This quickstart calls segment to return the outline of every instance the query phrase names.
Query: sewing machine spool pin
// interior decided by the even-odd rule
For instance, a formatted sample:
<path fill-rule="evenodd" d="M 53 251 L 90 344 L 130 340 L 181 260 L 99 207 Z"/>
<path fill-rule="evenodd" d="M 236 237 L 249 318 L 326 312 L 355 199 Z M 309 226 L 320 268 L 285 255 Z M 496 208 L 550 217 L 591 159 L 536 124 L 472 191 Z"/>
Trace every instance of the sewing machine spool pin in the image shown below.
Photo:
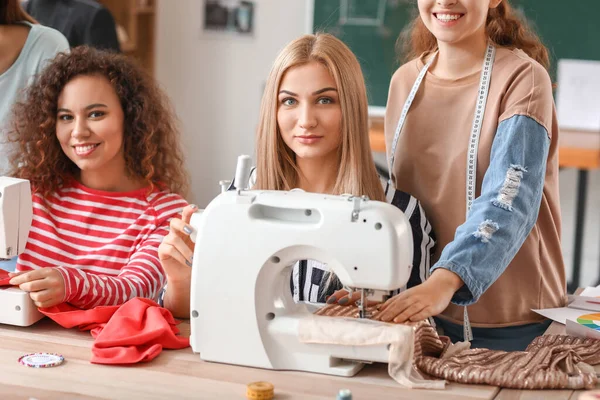
<path fill-rule="evenodd" d="M 227 180 L 220 180 L 219 183 L 219 185 L 221 189 L 221 193 L 223 193 L 227 191 L 230 186 L 232 182 L 233 181 Z"/>

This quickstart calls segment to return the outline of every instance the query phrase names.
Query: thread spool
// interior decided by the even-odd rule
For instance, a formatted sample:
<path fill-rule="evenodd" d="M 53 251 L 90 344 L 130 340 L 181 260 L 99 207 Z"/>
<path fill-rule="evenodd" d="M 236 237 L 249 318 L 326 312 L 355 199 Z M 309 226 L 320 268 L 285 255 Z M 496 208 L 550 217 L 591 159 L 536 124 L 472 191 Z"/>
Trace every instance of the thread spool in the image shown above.
<path fill-rule="evenodd" d="M 274 395 L 274 386 L 268 382 L 261 381 L 257 382 L 254 382 L 247 385 L 247 391 L 246 395 L 247 399 L 252 400 L 269 400 L 273 399 Z"/>
<path fill-rule="evenodd" d="M 250 176 L 251 168 L 251 160 L 250 156 L 246 155 L 240 155 L 238 158 L 236 169 L 235 177 L 235 181 L 234 181 L 236 189 L 243 190 L 247 189 Z"/>

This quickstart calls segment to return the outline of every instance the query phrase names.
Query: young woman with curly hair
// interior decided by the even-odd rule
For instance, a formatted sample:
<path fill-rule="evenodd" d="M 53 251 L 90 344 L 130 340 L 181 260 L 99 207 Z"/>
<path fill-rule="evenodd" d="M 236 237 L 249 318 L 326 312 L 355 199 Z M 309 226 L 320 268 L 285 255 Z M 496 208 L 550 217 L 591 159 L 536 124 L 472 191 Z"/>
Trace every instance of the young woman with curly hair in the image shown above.
<path fill-rule="evenodd" d="M 16 273 L 10 282 L 28 292 L 38 307 L 46 307 L 66 302 L 82 308 L 120 304 L 134 297 L 156 298 L 164 284 L 165 276 L 157 255 L 157 248 L 168 231 L 170 219 L 178 215 L 186 204 L 182 197 L 186 194 L 187 182 L 175 119 L 165 96 L 150 77 L 139 67 L 123 56 L 81 47 L 68 54 L 59 54 L 26 91 L 24 101 L 15 105 L 13 140 L 18 142 L 20 149 L 12 158 L 15 177 L 29 180 L 33 190 L 34 217 L 25 252 L 19 256 Z"/>

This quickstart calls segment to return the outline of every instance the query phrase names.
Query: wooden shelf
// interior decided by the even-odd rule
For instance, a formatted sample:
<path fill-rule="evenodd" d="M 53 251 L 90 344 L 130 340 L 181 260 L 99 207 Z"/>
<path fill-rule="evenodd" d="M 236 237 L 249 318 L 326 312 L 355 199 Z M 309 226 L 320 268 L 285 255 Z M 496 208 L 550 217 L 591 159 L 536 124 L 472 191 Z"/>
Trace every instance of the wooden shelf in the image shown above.
<path fill-rule="evenodd" d="M 136 58 L 148 71 L 153 76 L 154 70 L 155 26 L 156 6 L 155 0 L 148 0 L 144 1 L 136 0 L 97 0 L 111 12 L 116 23 L 121 28 L 120 42 L 120 46 L 123 53 Z"/>
<path fill-rule="evenodd" d="M 385 140 L 384 129 L 382 125 L 376 124 L 378 125 L 372 125 L 369 132 L 370 148 L 371 146 L 372 151 L 377 152 L 386 153 Z"/>
<path fill-rule="evenodd" d="M 153 14 L 155 13 L 155 9 L 154 6 L 139 6 L 135 8 L 135 13 L 139 15 L 142 14 Z"/>
<path fill-rule="evenodd" d="M 583 169 L 591 170 L 600 169 L 600 132 L 574 131 L 575 130 L 562 129 L 559 134 L 559 163 L 560 167 Z"/>
<path fill-rule="evenodd" d="M 130 41 L 126 41 L 128 42 L 124 42 L 120 43 L 121 51 L 124 53 L 132 53 L 136 51 L 136 44 Z"/>

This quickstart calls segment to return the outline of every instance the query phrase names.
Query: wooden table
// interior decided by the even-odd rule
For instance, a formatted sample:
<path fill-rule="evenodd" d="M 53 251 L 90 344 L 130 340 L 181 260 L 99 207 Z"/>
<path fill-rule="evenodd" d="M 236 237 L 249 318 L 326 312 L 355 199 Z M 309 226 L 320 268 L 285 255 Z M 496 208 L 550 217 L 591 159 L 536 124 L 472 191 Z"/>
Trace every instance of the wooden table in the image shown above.
<path fill-rule="evenodd" d="M 600 169 L 600 132 L 588 132 L 565 130 L 560 132 L 559 147 L 559 163 L 560 167 L 571 168 L 576 168 L 582 170 L 587 170 Z M 386 149 L 383 121 L 373 121 L 370 128 L 369 135 L 371 151 L 385 153 Z"/>
<path fill-rule="evenodd" d="M 0 325 L 0 398 L 35 399 L 156 399 L 179 398 L 214 399 L 245 399 L 246 384 L 263 379 L 275 385 L 276 399 L 334 400 L 338 390 L 344 388 L 352 390 L 354 400 L 371 399 L 500 399 L 504 400 L 529 399 L 574 400 L 579 395 L 572 391 L 533 391 L 501 390 L 494 386 L 449 384 L 444 391 L 402 389 L 388 376 L 385 364 L 368 365 L 354 378 L 346 378 L 299 372 L 266 370 L 204 362 L 190 348 L 181 350 L 166 350 L 152 362 L 130 366 L 111 366 L 90 364 L 92 339 L 88 332 L 63 329 L 47 318 L 30 327 L 24 328 Z M 40 369 L 28 368 L 16 362 L 21 355 L 33 352 L 50 352 L 62 354 L 66 361 L 59 367 Z M 183 335 L 189 335 L 189 324 L 185 322 L 181 324 Z"/>

